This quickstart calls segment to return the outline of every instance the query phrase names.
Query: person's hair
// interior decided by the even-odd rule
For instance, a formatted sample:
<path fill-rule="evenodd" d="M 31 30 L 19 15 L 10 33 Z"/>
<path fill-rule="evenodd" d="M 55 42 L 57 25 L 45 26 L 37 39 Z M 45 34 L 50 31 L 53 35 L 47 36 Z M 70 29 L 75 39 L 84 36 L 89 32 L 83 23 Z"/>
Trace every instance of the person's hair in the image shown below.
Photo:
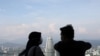
<path fill-rule="evenodd" d="M 39 32 L 33 31 L 35 32 L 31 32 L 29 35 L 29 40 L 36 38 L 41 38 L 41 32 Z"/>
<path fill-rule="evenodd" d="M 74 37 L 74 30 L 72 25 L 70 24 L 69 24 L 65 26 L 61 28 L 60 27 L 61 33 L 61 35 L 65 36 L 65 38 L 69 39 L 73 39 Z"/>
<path fill-rule="evenodd" d="M 35 32 L 31 32 L 29 35 L 29 41 L 30 41 L 34 44 L 41 44 L 42 43 L 41 32 L 33 31 Z"/>
<path fill-rule="evenodd" d="M 29 49 L 33 46 L 39 46 L 42 42 L 41 36 L 41 32 L 34 31 L 30 33 L 28 38 L 29 38 L 28 42 L 27 43 L 25 52 L 26 52 L 25 56 L 27 56 Z"/>

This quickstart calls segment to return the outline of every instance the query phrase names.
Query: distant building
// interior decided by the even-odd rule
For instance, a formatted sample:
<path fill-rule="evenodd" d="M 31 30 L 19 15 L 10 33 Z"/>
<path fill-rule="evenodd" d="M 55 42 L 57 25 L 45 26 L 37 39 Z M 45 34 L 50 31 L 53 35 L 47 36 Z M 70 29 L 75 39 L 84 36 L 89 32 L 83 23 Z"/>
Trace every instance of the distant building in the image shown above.
<path fill-rule="evenodd" d="M 53 41 L 51 37 L 50 37 L 48 38 L 47 38 L 45 51 L 45 56 L 54 56 L 55 51 L 53 45 Z"/>
<path fill-rule="evenodd" d="M 92 56 L 90 54 L 86 54 L 85 56 Z"/>

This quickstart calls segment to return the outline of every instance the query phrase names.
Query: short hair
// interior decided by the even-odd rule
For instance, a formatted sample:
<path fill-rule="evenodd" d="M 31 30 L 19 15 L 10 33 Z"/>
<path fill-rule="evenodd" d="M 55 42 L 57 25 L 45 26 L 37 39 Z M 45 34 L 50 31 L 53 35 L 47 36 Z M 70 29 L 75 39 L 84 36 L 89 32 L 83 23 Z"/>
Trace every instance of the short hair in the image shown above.
<path fill-rule="evenodd" d="M 61 36 L 62 35 L 69 39 L 73 39 L 74 37 L 74 30 L 72 25 L 70 24 L 69 24 L 65 26 L 61 28 L 60 27 L 61 32 Z"/>

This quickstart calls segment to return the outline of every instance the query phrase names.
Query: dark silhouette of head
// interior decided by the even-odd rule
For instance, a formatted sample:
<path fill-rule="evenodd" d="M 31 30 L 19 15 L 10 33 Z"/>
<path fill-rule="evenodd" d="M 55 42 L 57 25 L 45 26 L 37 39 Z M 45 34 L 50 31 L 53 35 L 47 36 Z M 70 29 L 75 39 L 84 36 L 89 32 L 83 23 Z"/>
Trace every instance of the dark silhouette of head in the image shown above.
<path fill-rule="evenodd" d="M 57 50 L 58 51 L 60 56 L 85 56 L 86 49 L 87 50 L 91 48 L 91 44 L 87 42 L 74 40 L 74 30 L 72 25 L 70 24 L 69 24 L 65 26 L 60 28 L 61 34 L 61 41 L 60 41 L 54 45 L 55 50 Z"/>
<path fill-rule="evenodd" d="M 41 33 L 39 32 L 33 31 L 35 32 L 31 32 L 29 35 L 29 40 L 36 38 L 41 38 Z"/>
<path fill-rule="evenodd" d="M 61 33 L 61 39 L 62 41 L 67 39 L 68 40 L 73 40 L 74 36 L 74 30 L 72 25 L 70 24 L 69 24 L 65 26 L 61 28 L 60 27 Z"/>
<path fill-rule="evenodd" d="M 34 31 L 30 33 L 28 37 L 29 39 L 26 46 L 26 48 L 23 52 L 22 51 L 20 55 L 26 54 L 24 55 L 27 56 L 29 49 L 33 46 L 38 46 L 42 43 L 41 32 Z"/>
<path fill-rule="evenodd" d="M 41 34 L 41 32 L 39 32 L 33 31 L 35 32 L 31 32 L 29 35 L 29 41 L 33 44 L 37 44 L 38 45 L 42 43 Z"/>

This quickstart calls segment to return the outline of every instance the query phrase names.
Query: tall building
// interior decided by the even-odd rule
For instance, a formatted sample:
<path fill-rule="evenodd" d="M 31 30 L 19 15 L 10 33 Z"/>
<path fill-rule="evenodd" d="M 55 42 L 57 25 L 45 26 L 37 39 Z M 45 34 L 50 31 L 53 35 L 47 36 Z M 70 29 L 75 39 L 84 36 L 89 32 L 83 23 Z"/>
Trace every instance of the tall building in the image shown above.
<path fill-rule="evenodd" d="M 51 37 L 48 37 L 46 42 L 45 55 L 46 56 L 54 56 L 55 55 L 55 51 L 53 45 L 53 41 Z"/>

